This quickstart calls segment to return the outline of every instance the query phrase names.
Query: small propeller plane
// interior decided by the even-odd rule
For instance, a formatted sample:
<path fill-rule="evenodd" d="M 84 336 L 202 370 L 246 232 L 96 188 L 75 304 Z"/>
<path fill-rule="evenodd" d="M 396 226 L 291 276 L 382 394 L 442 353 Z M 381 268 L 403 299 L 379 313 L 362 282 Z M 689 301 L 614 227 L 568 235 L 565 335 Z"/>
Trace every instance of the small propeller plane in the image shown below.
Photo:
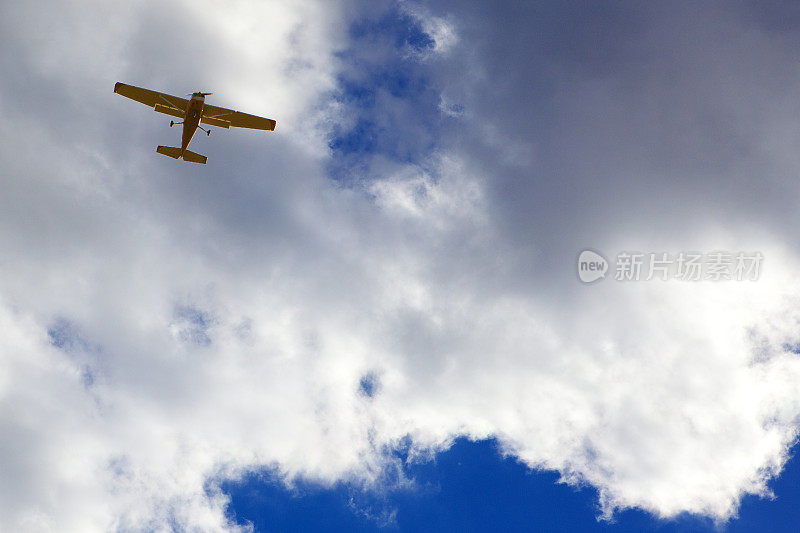
<path fill-rule="evenodd" d="M 183 124 L 183 129 L 181 147 L 158 146 L 156 152 L 176 159 L 183 158 L 184 161 L 205 164 L 208 157 L 189 151 L 187 147 L 198 128 L 210 135 L 211 130 L 202 128 L 199 123 L 224 128 L 237 127 L 273 131 L 276 125 L 274 120 L 248 114 L 228 109 L 205 104 L 205 97 L 213 93 L 194 92 L 190 100 L 117 82 L 114 89 L 116 93 L 154 108 L 155 111 L 182 119 L 183 122 L 170 121 L 170 126 Z"/>

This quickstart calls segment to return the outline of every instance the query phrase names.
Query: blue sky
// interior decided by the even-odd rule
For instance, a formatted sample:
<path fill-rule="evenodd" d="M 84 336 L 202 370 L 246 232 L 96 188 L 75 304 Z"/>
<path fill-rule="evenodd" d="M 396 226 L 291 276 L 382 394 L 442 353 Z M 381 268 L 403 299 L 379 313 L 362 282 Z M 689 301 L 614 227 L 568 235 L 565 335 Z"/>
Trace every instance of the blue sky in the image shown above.
<path fill-rule="evenodd" d="M 612 521 L 597 521 L 597 492 L 589 487 L 577 488 L 557 483 L 559 476 L 553 472 L 533 471 L 511 458 L 502 458 L 494 440 L 474 442 L 459 438 L 448 451 L 437 454 L 433 461 L 404 466 L 404 472 L 413 482 L 412 487 L 391 489 L 373 495 L 356 486 L 343 483 L 331 488 L 301 482 L 288 491 L 280 479 L 266 472 L 250 475 L 240 482 L 222 485 L 232 500 L 227 513 L 241 524 L 252 523 L 256 531 L 495 531 L 634 532 L 649 531 L 665 533 L 701 532 L 754 532 L 758 531 L 795 532 L 800 519 L 800 462 L 795 458 L 788 462 L 782 475 L 770 484 L 775 500 L 745 497 L 739 510 L 738 517 L 722 525 L 717 525 L 709 518 L 685 515 L 670 519 L 659 519 L 643 511 L 629 510 L 618 513 Z"/>
<path fill-rule="evenodd" d="M 374 179 L 366 163 L 378 154 L 398 163 L 421 163 L 437 148 L 440 129 L 444 120 L 439 110 L 439 91 L 432 85 L 429 68 L 421 59 L 435 48 L 435 42 L 422 28 L 419 21 L 395 5 L 384 11 L 379 11 L 374 17 L 355 21 L 350 28 L 348 47 L 336 55 L 343 65 L 334 96 L 335 101 L 343 106 L 347 123 L 333 125 L 329 144 L 331 151 L 330 175 L 334 179 L 346 183 Z"/>

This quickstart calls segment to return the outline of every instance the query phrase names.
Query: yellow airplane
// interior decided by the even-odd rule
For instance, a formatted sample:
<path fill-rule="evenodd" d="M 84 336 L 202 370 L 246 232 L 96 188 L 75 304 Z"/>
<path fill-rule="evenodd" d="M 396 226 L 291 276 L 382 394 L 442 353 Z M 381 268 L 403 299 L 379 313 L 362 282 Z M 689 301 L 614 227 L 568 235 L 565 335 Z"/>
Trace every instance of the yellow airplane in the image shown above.
<path fill-rule="evenodd" d="M 195 132 L 199 128 L 210 135 L 210 130 L 205 130 L 198 123 L 224 128 L 237 127 L 273 131 L 276 125 L 274 120 L 256 116 L 224 108 L 212 106 L 205 104 L 205 97 L 213 93 L 194 92 L 190 100 L 162 93 L 117 82 L 115 85 L 114 92 L 154 108 L 155 111 L 183 119 L 183 122 L 170 121 L 170 127 L 176 124 L 183 124 L 183 129 L 181 147 L 158 146 L 156 152 L 177 159 L 182 157 L 184 161 L 205 164 L 208 157 L 186 150 Z"/>

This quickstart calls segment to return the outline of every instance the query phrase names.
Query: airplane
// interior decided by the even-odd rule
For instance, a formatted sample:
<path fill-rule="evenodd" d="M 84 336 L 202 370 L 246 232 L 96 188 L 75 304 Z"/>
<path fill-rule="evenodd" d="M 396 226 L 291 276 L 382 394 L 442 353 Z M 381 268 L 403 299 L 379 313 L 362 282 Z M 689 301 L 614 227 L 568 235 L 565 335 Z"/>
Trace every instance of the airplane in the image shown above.
<path fill-rule="evenodd" d="M 211 130 L 202 128 L 199 123 L 225 128 L 236 127 L 274 131 L 277 122 L 273 120 L 228 109 L 205 104 L 205 97 L 213 93 L 194 92 L 190 100 L 118 82 L 114 86 L 114 92 L 121 95 L 154 108 L 154 111 L 183 119 L 183 122 L 170 121 L 170 126 L 183 124 L 181 147 L 158 146 L 156 152 L 176 159 L 183 158 L 184 161 L 203 164 L 207 163 L 207 157 L 188 150 L 187 147 L 198 128 L 210 135 Z"/>

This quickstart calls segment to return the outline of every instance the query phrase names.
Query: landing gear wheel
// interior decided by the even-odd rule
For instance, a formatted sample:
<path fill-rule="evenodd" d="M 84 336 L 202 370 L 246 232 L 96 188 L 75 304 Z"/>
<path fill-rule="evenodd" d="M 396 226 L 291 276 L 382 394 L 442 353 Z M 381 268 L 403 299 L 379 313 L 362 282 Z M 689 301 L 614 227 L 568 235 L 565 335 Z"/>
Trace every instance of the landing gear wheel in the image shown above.
<path fill-rule="evenodd" d="M 208 130 L 207 132 L 207 136 L 210 136 L 211 130 Z"/>
<path fill-rule="evenodd" d="M 170 123 L 170 127 L 173 127 L 174 125 L 174 121 L 171 120 Z"/>

